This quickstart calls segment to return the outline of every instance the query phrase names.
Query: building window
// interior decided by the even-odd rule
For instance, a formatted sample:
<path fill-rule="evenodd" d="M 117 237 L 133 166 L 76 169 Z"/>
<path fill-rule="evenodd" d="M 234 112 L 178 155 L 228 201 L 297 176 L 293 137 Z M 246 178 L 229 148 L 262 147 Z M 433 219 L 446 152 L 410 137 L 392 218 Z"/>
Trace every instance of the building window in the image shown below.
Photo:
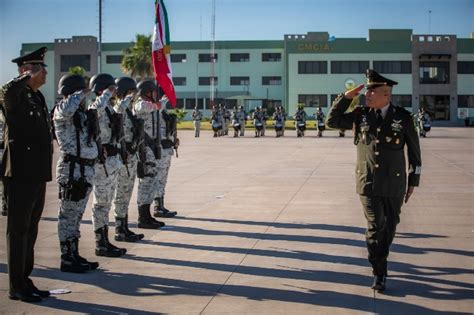
<path fill-rule="evenodd" d="M 356 104 L 351 104 L 351 107 L 354 107 L 358 105 L 364 105 L 365 103 L 365 95 L 363 94 L 359 94 L 358 97 L 359 97 Z M 329 105 L 333 105 L 332 104 L 339 94 L 332 94 L 331 97 L 331 104 Z M 351 110 L 350 108 L 349 111 Z"/>
<path fill-rule="evenodd" d="M 196 99 L 194 98 L 188 98 L 190 99 L 186 99 L 185 105 L 185 109 L 194 109 L 196 106 Z M 198 109 L 204 109 L 204 99 L 202 98 L 198 98 L 197 101 L 197 105 Z"/>
<path fill-rule="evenodd" d="M 173 84 L 176 86 L 186 86 L 186 77 L 173 77 Z"/>
<path fill-rule="evenodd" d="M 299 94 L 298 97 L 298 103 L 302 103 L 306 107 L 327 107 L 327 95 L 306 94 Z"/>
<path fill-rule="evenodd" d="M 174 63 L 181 63 L 186 62 L 186 54 L 171 54 L 170 57 L 171 62 Z"/>
<path fill-rule="evenodd" d="M 231 53 L 230 56 L 230 61 L 233 62 L 249 62 L 249 53 Z"/>
<path fill-rule="evenodd" d="M 450 95 L 420 95 L 420 106 L 426 109 L 430 115 L 433 120 L 450 120 Z"/>
<path fill-rule="evenodd" d="M 106 58 L 106 63 L 109 64 L 121 64 L 123 57 L 123 55 L 107 55 Z"/>
<path fill-rule="evenodd" d="M 83 68 L 87 71 L 91 71 L 91 56 L 89 55 L 61 55 L 60 58 L 60 71 L 63 72 L 68 72 L 70 68 L 77 66 L 79 66 Z"/>
<path fill-rule="evenodd" d="M 474 108 L 474 95 L 458 95 L 458 108 Z"/>
<path fill-rule="evenodd" d="M 380 73 L 406 74 L 411 74 L 412 72 L 411 61 L 375 61 L 373 62 L 374 70 Z"/>
<path fill-rule="evenodd" d="M 419 70 L 420 74 L 420 84 L 449 84 L 450 80 L 449 79 L 449 62 L 427 61 L 423 62 L 420 62 L 420 66 Z"/>
<path fill-rule="evenodd" d="M 299 61 L 298 64 L 298 74 L 327 74 L 327 62 L 325 61 Z"/>
<path fill-rule="evenodd" d="M 369 61 L 332 61 L 331 64 L 331 73 L 336 74 L 342 74 L 340 73 L 349 74 L 356 74 L 365 73 L 366 71 L 369 67 Z"/>
<path fill-rule="evenodd" d="M 218 60 L 218 54 L 214 54 L 214 58 L 212 58 L 211 59 L 212 55 L 210 54 L 205 53 L 207 54 L 199 54 L 199 62 L 212 62 L 212 59 L 213 59 L 214 62 L 217 62 Z"/>
<path fill-rule="evenodd" d="M 249 77 L 230 77 L 230 85 L 239 85 L 248 86 L 250 84 L 250 80 Z"/>
<path fill-rule="evenodd" d="M 458 74 L 474 74 L 474 61 L 458 61 Z"/>
<path fill-rule="evenodd" d="M 281 53 L 262 53 L 262 62 L 280 62 L 281 60 Z"/>
<path fill-rule="evenodd" d="M 199 85 L 204 86 L 210 86 L 211 84 L 211 77 L 199 77 Z M 218 77 L 214 77 L 214 85 L 217 85 L 218 83 Z"/>
<path fill-rule="evenodd" d="M 282 81 L 281 76 L 266 76 L 262 77 L 262 85 L 281 85 Z"/>
<path fill-rule="evenodd" d="M 412 95 L 392 95 L 392 96 L 391 100 L 393 104 L 402 107 L 411 107 L 412 105 Z"/>
<path fill-rule="evenodd" d="M 176 101 L 176 108 L 184 108 L 184 99 L 182 98 L 177 98 Z"/>

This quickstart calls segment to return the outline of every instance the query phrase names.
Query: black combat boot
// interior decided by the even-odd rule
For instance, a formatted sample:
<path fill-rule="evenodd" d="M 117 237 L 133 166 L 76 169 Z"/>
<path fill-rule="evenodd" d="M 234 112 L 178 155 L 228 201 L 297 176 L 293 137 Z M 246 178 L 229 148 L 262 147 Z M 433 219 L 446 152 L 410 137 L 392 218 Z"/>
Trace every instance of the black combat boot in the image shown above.
<path fill-rule="evenodd" d="M 89 270 L 95 270 L 99 267 L 99 263 L 97 262 L 90 262 L 79 254 L 79 239 L 77 238 L 75 238 L 71 240 L 72 245 L 72 249 L 74 257 L 83 264 L 87 264 L 89 266 Z"/>
<path fill-rule="evenodd" d="M 144 234 L 136 234 L 128 229 L 128 216 L 124 217 L 126 218 L 120 218 L 116 217 L 115 220 L 116 224 L 115 229 L 115 237 L 114 237 L 116 241 L 131 242 L 135 242 L 144 238 Z"/>
<path fill-rule="evenodd" d="M 67 240 L 60 243 L 61 255 L 61 264 L 60 269 L 62 272 L 83 273 L 91 269 L 90 268 L 89 265 L 80 261 L 74 254 L 73 245 L 71 240 Z"/>
<path fill-rule="evenodd" d="M 120 257 L 126 253 L 126 249 L 117 247 L 110 243 L 108 237 L 108 226 L 103 226 L 95 231 L 96 241 L 96 246 L 95 253 L 97 256 L 114 257 Z"/>
<path fill-rule="evenodd" d="M 165 208 L 164 203 L 164 197 L 158 197 L 160 198 L 155 198 L 154 215 L 156 217 L 164 217 L 168 218 L 173 217 L 177 215 L 177 212 L 175 211 L 171 211 Z"/>
<path fill-rule="evenodd" d="M 3 216 L 7 216 L 7 208 L 6 201 L 5 199 L 2 205 L 2 209 L 1 214 Z"/>
<path fill-rule="evenodd" d="M 165 222 L 158 221 L 153 218 L 150 213 L 150 204 L 145 204 L 138 207 L 139 214 L 138 221 L 138 226 L 139 228 L 148 229 L 159 229 L 164 226 L 165 226 Z"/>

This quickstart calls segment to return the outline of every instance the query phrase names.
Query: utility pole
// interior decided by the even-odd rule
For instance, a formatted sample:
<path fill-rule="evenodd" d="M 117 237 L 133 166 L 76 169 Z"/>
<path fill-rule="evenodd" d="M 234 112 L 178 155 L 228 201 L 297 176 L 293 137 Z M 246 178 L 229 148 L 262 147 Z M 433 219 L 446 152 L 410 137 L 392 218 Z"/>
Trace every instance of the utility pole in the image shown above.
<path fill-rule="evenodd" d="M 210 81 L 210 103 L 211 107 L 214 106 L 215 92 L 215 61 L 216 63 L 215 56 L 215 0 L 212 0 L 212 6 L 211 27 L 211 67 L 210 72 L 211 76 Z"/>
<path fill-rule="evenodd" d="M 429 21 L 428 30 L 428 34 L 431 34 L 431 13 L 432 11 L 430 10 L 428 11 L 429 15 Z"/>
<path fill-rule="evenodd" d="M 102 73 L 102 1 L 104 0 L 99 0 L 99 38 L 98 49 L 99 67 L 99 73 Z"/>

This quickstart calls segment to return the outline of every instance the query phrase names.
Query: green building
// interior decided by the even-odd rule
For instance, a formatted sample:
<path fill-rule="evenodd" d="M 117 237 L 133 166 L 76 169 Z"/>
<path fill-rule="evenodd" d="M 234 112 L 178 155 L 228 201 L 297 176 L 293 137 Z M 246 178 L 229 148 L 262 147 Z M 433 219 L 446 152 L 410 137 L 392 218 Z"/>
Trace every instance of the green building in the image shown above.
<path fill-rule="evenodd" d="M 356 84 L 365 82 L 365 69 L 371 68 L 400 83 L 394 89 L 393 102 L 415 112 L 421 106 L 425 107 L 434 119 L 454 123 L 465 117 L 474 117 L 474 33 L 468 38 L 458 38 L 454 35 L 414 35 L 410 29 L 370 29 L 368 38 L 333 38 L 326 32 L 310 32 L 306 34 L 288 34 L 281 40 L 243 41 L 215 41 L 215 59 L 210 52 L 211 43 L 207 41 L 171 42 L 171 58 L 173 75 L 178 101 L 178 106 L 190 110 L 197 106 L 207 114 L 211 107 L 210 96 L 214 94 L 215 102 L 225 104 L 229 107 L 244 105 L 248 111 L 257 106 L 262 106 L 271 110 L 276 106 L 283 105 L 291 116 L 299 103 L 303 103 L 308 114 L 313 115 L 316 107 L 322 107 L 325 112 L 337 94 Z M 29 43 L 21 45 L 23 54 L 42 46 L 48 46 L 46 58 L 49 73 L 48 82 L 43 90 L 50 107 L 58 97 L 56 87 L 60 77 L 72 66 L 82 66 L 89 77 L 96 74 L 101 64 L 102 71 L 117 77 L 125 75 L 120 68 L 123 49 L 129 47 L 131 43 L 103 43 L 101 55 L 96 36 L 75 36 L 70 39 L 57 39 L 52 43 Z M 211 92 L 211 78 L 214 78 L 213 94 Z"/>

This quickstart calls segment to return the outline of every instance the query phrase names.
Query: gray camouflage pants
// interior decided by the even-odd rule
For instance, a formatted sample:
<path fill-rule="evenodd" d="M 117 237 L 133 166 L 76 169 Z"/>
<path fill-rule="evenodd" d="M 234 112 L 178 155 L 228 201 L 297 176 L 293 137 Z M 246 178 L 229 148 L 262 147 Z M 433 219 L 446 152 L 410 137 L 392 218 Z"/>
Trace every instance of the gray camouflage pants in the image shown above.
<path fill-rule="evenodd" d="M 129 160 L 127 165 L 129 173 L 129 175 L 124 164 L 119 170 L 115 195 L 114 202 L 115 217 L 123 218 L 127 217 L 129 205 L 135 181 L 137 172 L 137 166 L 138 158 L 136 154 L 132 156 L 129 156 Z"/>
<path fill-rule="evenodd" d="M 94 231 L 109 224 L 109 214 L 111 207 L 117 184 L 117 180 L 119 173 L 119 171 L 123 164 L 120 160 L 118 155 L 106 157 L 105 167 L 106 166 L 108 176 L 106 175 L 103 164 L 96 164 L 95 167 L 96 172 L 94 180 L 94 189 L 93 187 L 94 196 L 92 212 Z"/>
<path fill-rule="evenodd" d="M 158 160 L 156 160 L 152 151 L 149 147 L 146 147 L 146 158 L 147 164 L 145 168 L 145 173 L 148 175 L 139 180 L 138 186 L 137 203 L 139 207 L 146 204 L 152 204 L 156 192 L 158 181 Z"/>
<path fill-rule="evenodd" d="M 2 210 L 5 203 L 4 192 L 4 187 L 3 182 L 4 181 L 0 180 L 0 210 Z M 3 154 L 4 150 L 0 150 L 0 160 L 1 162 L 3 158 Z"/>
<path fill-rule="evenodd" d="M 171 159 L 173 155 L 174 151 L 173 149 L 163 149 L 163 152 L 162 157 L 158 162 L 157 188 L 155 194 L 155 198 L 157 198 L 164 197 L 165 189 L 167 182 L 168 175 L 171 163 Z"/>
<path fill-rule="evenodd" d="M 87 190 L 86 197 L 76 202 L 59 199 L 58 228 L 58 233 L 59 241 L 63 242 L 69 239 L 76 238 L 80 238 L 80 225 L 92 188 L 92 187 Z M 56 171 L 56 178 L 58 185 L 65 184 L 69 178 L 69 162 L 64 162 L 61 157 L 58 161 Z M 93 184 L 93 180 L 95 171 L 94 167 L 90 166 L 85 166 L 85 178 L 88 183 Z M 78 164 L 76 164 L 73 179 L 80 179 L 80 168 Z"/>

